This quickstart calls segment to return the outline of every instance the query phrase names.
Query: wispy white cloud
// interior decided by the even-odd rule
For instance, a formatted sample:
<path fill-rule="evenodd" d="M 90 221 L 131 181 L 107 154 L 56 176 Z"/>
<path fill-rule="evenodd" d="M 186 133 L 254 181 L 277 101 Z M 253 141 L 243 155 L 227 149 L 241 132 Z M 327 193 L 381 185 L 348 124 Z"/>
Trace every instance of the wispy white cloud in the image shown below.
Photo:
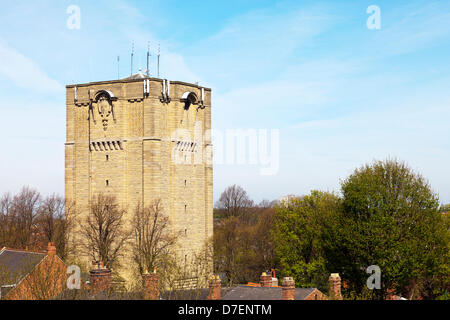
<path fill-rule="evenodd" d="M 293 61 L 297 60 L 295 52 L 301 48 L 314 46 L 314 39 L 332 26 L 335 22 L 335 17 L 329 12 L 329 8 L 320 6 L 304 8 L 297 6 L 283 9 L 280 5 L 274 5 L 264 9 L 254 10 L 232 18 L 220 31 L 211 36 L 186 46 L 185 51 L 189 63 L 205 77 L 210 85 L 219 87 L 225 90 L 253 82 L 257 83 L 264 79 L 272 79 L 291 66 Z"/>
<path fill-rule="evenodd" d="M 50 77 L 31 59 L 25 56 L 13 48 L 9 47 L 7 44 L 0 40 L 0 61 L 3 61 L 0 65 L 0 74 L 17 85 L 17 86 L 35 91 L 43 92 L 62 93 L 64 89 L 62 85 Z"/>

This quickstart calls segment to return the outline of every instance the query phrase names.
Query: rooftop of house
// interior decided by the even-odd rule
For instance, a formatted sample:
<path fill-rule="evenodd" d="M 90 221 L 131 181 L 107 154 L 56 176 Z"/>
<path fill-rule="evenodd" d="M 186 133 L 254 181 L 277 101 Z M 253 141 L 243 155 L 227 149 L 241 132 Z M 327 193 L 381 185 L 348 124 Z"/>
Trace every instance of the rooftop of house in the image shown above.
<path fill-rule="evenodd" d="M 0 252 L 0 268 L 4 269 L 8 273 L 20 276 L 24 276 L 31 272 L 35 266 L 41 262 L 46 256 L 46 252 L 36 252 L 24 250 L 4 248 Z"/>
<path fill-rule="evenodd" d="M 230 288 L 229 287 L 226 293 L 222 293 L 222 300 L 280 300 L 282 296 L 282 287 L 260 287 L 244 285 L 241 285 Z M 312 293 L 317 289 L 315 288 L 295 288 L 295 300 L 304 300 Z"/>
<path fill-rule="evenodd" d="M 32 271 L 46 256 L 46 252 L 36 252 L 25 250 L 5 248 L 0 250 L 0 285 L 1 289 L 0 296 L 6 295 L 7 292 L 22 279 Z"/>
<path fill-rule="evenodd" d="M 255 287 L 244 285 L 240 285 L 238 286 L 221 288 L 221 300 L 281 300 L 282 294 L 282 287 Z M 101 292 L 95 295 L 90 295 L 88 290 L 66 290 L 54 299 L 61 300 L 131 300 L 143 300 L 142 294 L 140 291 L 130 292 L 121 292 L 117 291 Z M 209 288 L 204 288 L 200 289 L 166 291 L 160 292 L 160 300 L 207 300 L 209 292 Z M 295 300 L 304 300 L 316 290 L 316 288 L 295 288 Z"/>

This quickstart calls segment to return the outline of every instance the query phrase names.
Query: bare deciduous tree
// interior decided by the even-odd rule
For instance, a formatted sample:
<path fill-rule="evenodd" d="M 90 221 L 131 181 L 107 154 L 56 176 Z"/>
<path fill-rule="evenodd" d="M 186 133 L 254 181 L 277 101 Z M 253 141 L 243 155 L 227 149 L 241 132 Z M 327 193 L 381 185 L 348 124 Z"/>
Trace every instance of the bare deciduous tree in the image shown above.
<path fill-rule="evenodd" d="M 1 223 L 0 230 L 0 241 L 2 241 L 1 245 L 20 248 L 25 248 L 32 244 L 32 237 L 37 228 L 36 224 L 41 200 L 40 194 L 35 190 L 31 189 L 28 187 L 24 187 L 18 194 L 12 197 L 8 194 L 5 194 L 0 201 L 0 219 Z"/>
<path fill-rule="evenodd" d="M 273 206 L 275 202 L 273 201 L 263 200 L 258 206 L 254 206 L 252 202 L 248 197 L 245 191 L 240 187 L 234 185 L 225 190 L 217 203 L 218 210 L 223 212 L 217 212 L 214 227 L 214 266 L 216 272 L 225 274 L 227 279 L 228 284 L 239 283 L 244 283 L 250 281 L 258 281 L 258 276 L 262 270 L 269 270 L 275 266 L 275 262 L 273 248 L 273 244 L 270 235 L 270 231 L 272 228 L 274 212 Z"/>
<path fill-rule="evenodd" d="M 154 200 L 149 206 L 145 207 L 138 205 L 135 210 L 132 225 L 135 240 L 133 244 L 133 255 L 140 274 L 146 271 L 151 271 L 168 263 L 168 255 L 170 255 L 178 239 L 178 233 L 172 230 L 168 216 L 164 215 L 163 208 L 160 200 Z"/>
<path fill-rule="evenodd" d="M 234 283 L 238 277 L 240 272 L 239 267 L 239 260 L 241 256 L 241 249 L 242 243 L 240 222 L 238 217 L 230 217 L 220 222 L 219 224 L 215 226 L 214 239 L 214 258 L 216 271 L 225 273 L 228 279 L 230 285 Z"/>
<path fill-rule="evenodd" d="M 75 214 L 74 207 L 71 203 L 67 203 L 63 198 L 57 195 L 51 195 L 45 198 L 40 207 L 39 214 L 39 230 L 41 231 L 43 238 L 43 243 L 54 242 L 58 250 L 59 257 L 64 260 L 68 255 L 71 249 L 69 245 L 69 234 L 74 224 Z"/>
<path fill-rule="evenodd" d="M 12 205 L 12 199 L 10 193 L 4 194 L 0 200 L 0 247 L 5 246 L 10 246 L 11 240 L 14 235 L 14 230 L 12 220 L 13 222 Z"/>
<path fill-rule="evenodd" d="M 246 191 L 242 187 L 235 185 L 233 185 L 226 188 L 225 190 L 221 195 L 219 199 L 216 203 L 216 207 L 224 212 L 225 217 L 234 217 L 239 216 L 246 213 L 249 209 L 253 207 L 253 201 L 249 199 Z"/>
<path fill-rule="evenodd" d="M 257 207 L 265 209 L 270 208 L 272 208 L 277 202 L 278 201 L 272 200 L 272 201 L 265 199 L 263 199 L 257 206 Z"/>
<path fill-rule="evenodd" d="M 123 218 L 125 211 L 119 207 L 115 196 L 100 194 L 93 198 L 91 205 L 90 212 L 88 216 L 81 227 L 81 232 L 85 240 L 81 248 L 95 261 L 103 261 L 106 267 L 110 268 L 118 265 L 118 259 L 121 255 L 120 251 L 128 241 L 130 233 L 125 230 Z"/>
<path fill-rule="evenodd" d="M 17 237 L 16 242 L 17 240 L 16 246 L 23 248 L 30 244 L 33 231 L 35 231 L 36 227 L 36 220 L 38 216 L 40 201 L 41 203 L 41 198 L 40 193 L 28 187 L 24 187 L 18 195 L 14 196 L 12 206 L 16 220 L 17 229 L 16 232 Z"/>

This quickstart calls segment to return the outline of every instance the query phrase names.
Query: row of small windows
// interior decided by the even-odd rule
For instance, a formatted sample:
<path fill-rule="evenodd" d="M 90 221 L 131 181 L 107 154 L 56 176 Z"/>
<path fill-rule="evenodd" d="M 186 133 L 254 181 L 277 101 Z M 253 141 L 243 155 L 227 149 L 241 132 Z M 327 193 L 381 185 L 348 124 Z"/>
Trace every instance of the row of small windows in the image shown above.
<path fill-rule="evenodd" d="M 105 141 L 95 142 L 91 142 L 90 147 L 91 145 L 91 150 L 100 151 L 108 151 L 119 150 L 123 150 L 123 146 L 122 142 L 118 140 L 113 140 L 115 141 Z"/>
<path fill-rule="evenodd" d="M 198 150 L 198 144 L 194 142 L 188 141 L 177 141 L 175 148 L 176 151 L 182 151 L 197 152 Z"/>

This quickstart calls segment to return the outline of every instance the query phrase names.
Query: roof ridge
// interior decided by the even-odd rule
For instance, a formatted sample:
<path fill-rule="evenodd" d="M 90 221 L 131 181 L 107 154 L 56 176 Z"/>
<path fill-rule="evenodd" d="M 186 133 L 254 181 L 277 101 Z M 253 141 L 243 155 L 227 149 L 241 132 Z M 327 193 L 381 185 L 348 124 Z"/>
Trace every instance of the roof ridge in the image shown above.
<path fill-rule="evenodd" d="M 17 249 L 6 247 L 4 247 L 0 252 L 1 253 L 5 251 L 11 251 L 20 252 L 36 254 L 46 254 L 46 252 L 44 251 L 31 251 L 24 249 Z"/>

